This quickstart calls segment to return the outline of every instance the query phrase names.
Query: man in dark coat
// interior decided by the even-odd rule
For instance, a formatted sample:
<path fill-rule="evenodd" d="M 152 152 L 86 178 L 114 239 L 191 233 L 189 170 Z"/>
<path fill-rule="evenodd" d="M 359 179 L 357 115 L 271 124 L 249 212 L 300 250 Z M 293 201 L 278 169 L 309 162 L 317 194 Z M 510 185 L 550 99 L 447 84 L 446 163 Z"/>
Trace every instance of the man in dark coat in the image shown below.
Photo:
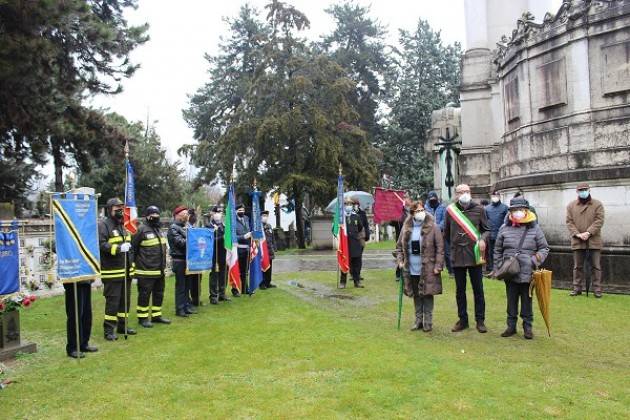
<path fill-rule="evenodd" d="M 479 204 L 472 202 L 470 186 L 463 184 L 456 187 L 456 203 L 449 205 L 445 219 L 444 237 L 450 242 L 451 252 L 451 260 L 454 270 L 456 285 L 456 296 L 459 320 L 452 329 L 453 332 L 458 332 L 468 328 L 468 320 L 466 294 L 466 275 L 469 275 L 473 289 L 475 304 L 475 317 L 477 325 L 477 330 L 481 333 L 487 332 L 485 325 L 485 301 L 483 289 L 482 261 L 477 258 L 476 249 L 478 244 L 479 255 L 483 256 L 486 250 L 486 242 L 489 236 L 489 231 L 485 209 Z M 466 225 L 473 227 L 474 231 L 465 230 Z M 471 237 L 478 236 L 476 240 Z"/>
<path fill-rule="evenodd" d="M 176 315 L 180 317 L 187 317 L 191 314 L 195 314 L 190 297 L 189 283 L 186 278 L 186 248 L 187 244 L 186 240 L 187 232 L 186 232 L 189 215 L 188 208 L 181 205 L 176 207 L 173 213 L 174 220 L 169 229 L 167 235 L 172 261 L 172 270 L 175 275 L 175 299 Z"/>
<path fill-rule="evenodd" d="M 354 203 L 352 199 L 346 199 L 344 208 L 345 213 L 349 252 L 350 256 L 349 266 L 350 270 L 349 270 L 354 283 L 355 287 L 360 288 L 364 287 L 361 283 L 360 277 L 361 261 L 363 251 L 364 241 L 363 225 L 359 217 L 354 210 Z M 340 282 L 340 288 L 346 288 L 347 273 L 341 273 Z"/>
<path fill-rule="evenodd" d="M 227 278 L 226 263 L 226 252 L 224 244 L 225 226 L 223 222 L 223 217 L 224 211 L 222 207 L 214 206 L 211 211 L 210 220 L 206 226 L 214 231 L 214 238 L 215 238 L 212 269 L 209 280 L 210 298 L 210 303 L 215 305 L 222 301 L 229 302 L 230 300 L 225 294 Z"/>
<path fill-rule="evenodd" d="M 240 204 L 236 206 L 236 224 L 235 228 L 237 237 L 237 244 L 239 268 L 243 290 L 246 291 L 248 282 L 249 255 L 251 243 L 251 231 L 249 218 L 245 214 L 245 209 L 244 205 Z M 234 297 L 240 297 L 240 293 L 236 288 L 232 288 L 232 293 Z"/>
<path fill-rule="evenodd" d="M 490 236 L 488 250 L 488 258 L 486 266 L 486 272 L 488 273 L 494 271 L 494 247 L 499 230 L 503 224 L 508 212 L 508 207 L 501 201 L 501 197 L 497 191 L 493 191 L 491 195 L 491 203 L 485 207 L 487 217 L 490 230 Z"/>
<path fill-rule="evenodd" d="M 267 248 L 269 255 L 269 268 L 263 272 L 263 281 L 261 285 L 260 284 L 260 289 L 274 288 L 277 286 L 271 283 L 272 279 L 272 272 L 273 260 L 275 256 L 275 253 L 277 250 L 273 233 L 273 228 L 268 222 L 269 211 L 266 210 L 261 212 L 261 220 L 263 229 L 265 236 L 265 240 L 267 244 Z"/>
<path fill-rule="evenodd" d="M 201 284 L 202 274 L 189 274 L 185 277 L 188 284 L 187 287 L 190 292 L 190 299 L 193 306 L 200 306 L 201 304 L 200 296 L 201 290 Z M 187 227 L 197 227 L 197 215 L 195 209 L 188 208 L 189 216 Z"/>
<path fill-rule="evenodd" d="M 368 218 L 366 213 L 360 206 L 360 202 L 358 198 L 354 197 L 353 199 L 353 204 L 354 210 L 359 217 L 360 221 L 362 225 L 363 229 L 364 240 L 362 242 L 362 249 L 360 261 L 359 272 L 361 271 L 362 267 L 362 261 L 363 251 L 365 247 L 365 243 L 367 243 L 370 239 L 370 228 Z M 360 279 L 363 280 L 363 278 Z"/>

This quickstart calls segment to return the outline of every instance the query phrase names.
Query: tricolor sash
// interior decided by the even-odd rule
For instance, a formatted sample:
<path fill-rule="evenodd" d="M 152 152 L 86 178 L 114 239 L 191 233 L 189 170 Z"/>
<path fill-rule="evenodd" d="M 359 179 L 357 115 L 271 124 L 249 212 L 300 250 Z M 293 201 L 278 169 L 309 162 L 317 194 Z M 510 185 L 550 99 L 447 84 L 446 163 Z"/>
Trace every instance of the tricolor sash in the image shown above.
<path fill-rule="evenodd" d="M 447 208 L 447 212 L 460 227 L 475 243 L 473 250 L 475 256 L 475 260 L 478 265 L 484 264 L 485 260 L 480 251 L 479 242 L 481 238 L 481 235 L 478 229 L 464 213 L 454 204 L 450 204 Z"/>

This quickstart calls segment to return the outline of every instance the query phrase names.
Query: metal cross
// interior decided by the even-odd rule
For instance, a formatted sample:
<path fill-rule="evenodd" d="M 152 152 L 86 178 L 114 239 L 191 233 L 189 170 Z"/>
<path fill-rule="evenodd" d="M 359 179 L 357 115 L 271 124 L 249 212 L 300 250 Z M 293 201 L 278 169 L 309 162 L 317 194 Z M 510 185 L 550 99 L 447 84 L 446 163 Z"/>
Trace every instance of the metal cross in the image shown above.
<path fill-rule="evenodd" d="M 457 155 L 462 150 L 458 145 L 462 145 L 462 141 L 453 141 L 459 137 L 456 133 L 451 136 L 448 126 L 446 129 L 446 137 L 439 136 L 439 141 L 435 145 L 439 147 L 439 153 L 446 152 L 445 160 L 446 166 L 446 170 L 445 185 L 448 189 L 448 197 L 452 197 L 451 189 L 455 186 L 455 182 L 452 168 L 453 162 L 452 150 Z"/>

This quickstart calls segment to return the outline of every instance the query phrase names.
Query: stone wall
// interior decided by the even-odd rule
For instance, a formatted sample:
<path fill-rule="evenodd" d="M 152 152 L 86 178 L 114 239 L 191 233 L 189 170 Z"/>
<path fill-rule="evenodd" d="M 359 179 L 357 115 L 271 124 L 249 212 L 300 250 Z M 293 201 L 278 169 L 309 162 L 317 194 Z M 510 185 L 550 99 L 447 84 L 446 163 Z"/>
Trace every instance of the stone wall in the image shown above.
<path fill-rule="evenodd" d="M 461 127 L 462 149 L 458 164 L 460 175 L 457 181 L 469 183 L 476 198 L 486 197 L 494 189 L 500 190 L 506 202 L 519 189 L 535 207 L 552 249 L 549 265 L 554 271 L 557 286 L 567 286 L 572 274 L 568 232 L 564 222 L 566 205 L 576 197 L 575 186 L 584 180 L 592 185 L 592 194 L 606 205 L 604 265 L 606 291 L 630 292 L 630 229 L 626 220 L 630 210 L 630 0 L 610 0 L 604 1 L 574 0 L 564 2 L 556 13 L 547 13 L 538 24 L 530 13 L 525 13 L 517 22 L 511 34 L 498 40 L 498 50 L 478 48 L 466 51 L 463 61 L 461 96 Z"/>

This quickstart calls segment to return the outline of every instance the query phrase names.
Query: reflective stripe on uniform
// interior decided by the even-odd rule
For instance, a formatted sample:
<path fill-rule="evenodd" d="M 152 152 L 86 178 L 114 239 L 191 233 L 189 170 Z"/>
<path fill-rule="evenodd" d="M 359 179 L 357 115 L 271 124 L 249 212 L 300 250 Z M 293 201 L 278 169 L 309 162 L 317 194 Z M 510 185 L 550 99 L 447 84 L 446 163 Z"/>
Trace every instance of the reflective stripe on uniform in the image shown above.
<path fill-rule="evenodd" d="M 110 252 L 112 256 L 116 255 L 118 247 L 118 245 L 117 244 L 113 244 L 111 247 L 111 248 Z"/>
<path fill-rule="evenodd" d="M 113 279 L 124 278 L 125 274 L 125 272 L 124 267 L 123 269 L 105 270 L 101 270 L 101 278 L 104 279 Z"/>
<path fill-rule="evenodd" d="M 160 311 L 158 312 L 154 312 L 152 313 L 152 317 L 162 316 L 162 312 Z"/>
<path fill-rule="evenodd" d="M 116 236 L 108 239 L 108 243 L 113 244 L 119 243 L 123 242 L 123 238 L 120 236 Z"/>
<path fill-rule="evenodd" d="M 159 270 L 146 270 L 136 269 L 135 272 L 136 275 L 153 276 L 159 276 L 161 275 L 161 271 Z"/>
<path fill-rule="evenodd" d="M 138 312 L 137 314 L 137 318 L 147 318 L 149 317 L 149 313 L 148 312 L 142 313 Z"/>
<path fill-rule="evenodd" d="M 104 319 L 107 321 L 117 321 L 117 317 L 115 316 L 105 314 Z"/>
<path fill-rule="evenodd" d="M 152 238 L 154 239 L 150 239 L 144 240 L 140 242 L 140 246 L 146 247 L 159 245 L 160 243 L 160 242 L 159 238 Z"/>
<path fill-rule="evenodd" d="M 117 313 L 117 317 L 120 318 L 124 318 L 128 317 L 128 313 L 119 313 L 121 312 Z"/>
<path fill-rule="evenodd" d="M 141 311 L 145 312 L 149 311 L 149 306 L 144 307 L 140 306 L 137 306 L 137 311 Z"/>

